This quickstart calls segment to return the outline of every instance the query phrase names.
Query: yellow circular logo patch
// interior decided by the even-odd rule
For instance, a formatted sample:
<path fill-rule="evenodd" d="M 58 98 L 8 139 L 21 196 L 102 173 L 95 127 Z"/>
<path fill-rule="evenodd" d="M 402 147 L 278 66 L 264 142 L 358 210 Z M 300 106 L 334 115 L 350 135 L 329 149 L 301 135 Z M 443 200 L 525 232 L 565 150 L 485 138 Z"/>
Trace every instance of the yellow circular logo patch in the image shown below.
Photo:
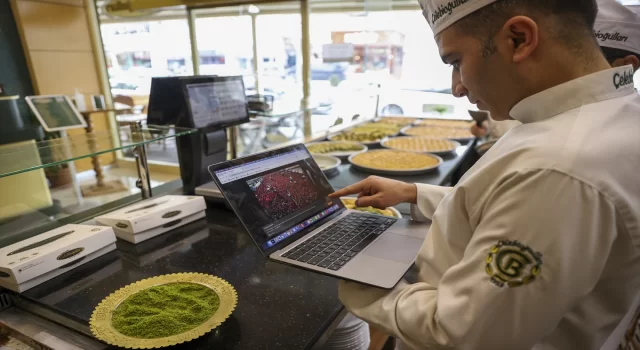
<path fill-rule="evenodd" d="M 542 254 L 536 252 L 529 247 L 517 241 L 508 241 L 504 240 L 493 246 L 487 256 L 485 269 L 487 274 L 491 279 L 492 283 L 501 288 L 506 286 L 510 288 L 517 287 L 531 283 L 540 275 L 542 266 Z"/>

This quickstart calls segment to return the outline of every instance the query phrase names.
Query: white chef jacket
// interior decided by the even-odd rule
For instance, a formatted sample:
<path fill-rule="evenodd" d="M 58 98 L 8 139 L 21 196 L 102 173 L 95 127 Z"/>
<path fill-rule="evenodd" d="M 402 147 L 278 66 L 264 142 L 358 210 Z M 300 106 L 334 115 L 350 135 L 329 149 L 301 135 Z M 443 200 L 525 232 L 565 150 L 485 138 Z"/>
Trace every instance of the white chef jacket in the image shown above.
<path fill-rule="evenodd" d="M 500 138 L 505 135 L 508 131 L 517 126 L 522 124 L 516 120 L 511 120 L 497 121 L 490 117 L 487 120 L 488 131 L 489 135 L 489 140 L 496 140 Z"/>
<path fill-rule="evenodd" d="M 401 283 L 389 291 L 347 282 L 340 283 L 340 298 L 349 311 L 398 338 L 409 347 L 417 349 L 611 349 L 617 347 L 635 310 L 640 284 L 640 112 L 640 97 L 634 91 L 631 65 L 599 72 L 554 87 L 522 100 L 511 111 L 510 115 L 522 123 L 498 141 L 484 157 L 467 172 L 455 188 L 418 185 L 418 204 L 413 208 L 417 218 L 432 218 L 432 225 L 415 263 L 419 270 L 419 282 L 414 284 Z"/>

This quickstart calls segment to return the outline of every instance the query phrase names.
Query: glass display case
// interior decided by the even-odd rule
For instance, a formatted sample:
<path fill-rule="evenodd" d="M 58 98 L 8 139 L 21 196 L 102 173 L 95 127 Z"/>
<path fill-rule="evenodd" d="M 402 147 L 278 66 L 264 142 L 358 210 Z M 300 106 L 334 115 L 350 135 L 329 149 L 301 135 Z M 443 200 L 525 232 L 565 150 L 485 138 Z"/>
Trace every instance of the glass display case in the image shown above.
<path fill-rule="evenodd" d="M 273 104 L 273 108 L 267 111 L 250 110 L 251 122 L 240 126 L 237 141 L 238 156 L 248 155 L 291 142 L 306 142 L 328 132 L 338 126 L 352 124 L 375 116 L 374 109 L 361 106 L 352 110 L 333 110 L 333 106 L 322 99 L 312 97 L 306 107 L 299 98 L 279 98 Z M 309 124 L 310 134 L 305 137 L 304 128 L 305 122 Z M 376 96 L 372 96 L 373 104 L 374 106 Z"/>
<path fill-rule="evenodd" d="M 251 118 L 251 122 L 240 126 L 237 141 L 237 152 L 238 156 L 242 156 L 252 154 L 291 141 L 304 139 L 304 125 L 305 113 L 313 114 L 318 105 L 313 103 L 309 104 L 306 108 L 299 102 L 301 101 L 296 99 L 287 101 L 277 101 L 270 110 L 266 111 L 250 110 Z"/>
<path fill-rule="evenodd" d="M 43 169 L 89 157 L 94 157 L 101 154 L 131 148 L 135 148 L 150 143 L 191 134 L 196 131 L 191 129 L 171 127 L 151 126 L 138 127 L 132 125 L 119 128 L 120 140 L 115 140 L 112 133 L 108 131 L 66 136 L 37 142 L 24 142 L 5 145 L 0 146 L 0 178 L 6 177 L 38 169 Z"/>
<path fill-rule="evenodd" d="M 7 241 L 19 240 L 48 230 L 64 221 L 73 221 L 92 210 L 127 197 L 142 199 L 150 197 L 152 193 L 152 188 L 168 181 L 157 181 L 152 184 L 146 157 L 146 148 L 165 139 L 170 139 L 192 134 L 195 130 L 182 128 L 132 125 L 119 129 L 119 138 L 109 131 L 67 135 L 63 133 L 60 137 L 37 142 L 32 140 L 0 145 L 0 229 L 0 246 L 5 245 Z M 97 159 L 99 155 L 132 148 L 137 165 L 127 168 L 115 165 L 103 168 Z M 75 162 L 90 159 L 95 166 L 93 170 L 80 173 L 75 172 Z"/>

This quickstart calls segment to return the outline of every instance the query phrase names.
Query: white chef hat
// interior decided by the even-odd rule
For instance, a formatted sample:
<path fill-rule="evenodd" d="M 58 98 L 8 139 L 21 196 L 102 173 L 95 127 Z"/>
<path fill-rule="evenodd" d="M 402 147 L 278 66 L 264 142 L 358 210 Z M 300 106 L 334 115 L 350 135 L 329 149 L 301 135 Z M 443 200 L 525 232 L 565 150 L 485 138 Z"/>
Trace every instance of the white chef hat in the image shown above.
<path fill-rule="evenodd" d="M 630 9 L 614 0 L 597 0 L 599 9 L 594 28 L 594 32 L 600 46 L 605 47 L 629 51 L 640 55 L 640 16 Z"/>
<path fill-rule="evenodd" d="M 432 29 L 434 36 L 439 34 L 439 33 L 459 20 L 476 11 L 498 0 L 419 0 L 424 15 Z"/>

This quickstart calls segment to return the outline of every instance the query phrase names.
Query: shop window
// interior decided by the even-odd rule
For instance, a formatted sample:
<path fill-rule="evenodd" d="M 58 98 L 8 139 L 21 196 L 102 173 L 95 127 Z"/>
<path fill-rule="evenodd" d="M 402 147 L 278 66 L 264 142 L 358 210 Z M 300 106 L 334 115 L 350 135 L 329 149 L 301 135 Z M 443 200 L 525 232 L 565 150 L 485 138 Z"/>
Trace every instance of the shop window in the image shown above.
<path fill-rule="evenodd" d="M 144 51 L 141 52 L 124 52 L 116 54 L 116 56 L 119 68 L 126 70 L 136 67 L 152 68 L 151 60 L 151 56 L 150 52 Z"/>
<path fill-rule="evenodd" d="M 248 15 L 239 16 L 235 15 L 229 16 L 218 15 L 209 17 L 204 16 L 196 18 L 196 37 L 199 53 L 200 61 L 199 72 L 204 75 L 219 75 L 223 76 L 240 75 L 248 77 L 253 76 L 252 59 L 253 59 L 251 19 Z M 253 83 L 253 79 L 245 78 L 245 85 Z M 212 33 L 233 33 L 233 35 L 212 35 Z"/>
<path fill-rule="evenodd" d="M 360 12 L 313 13 L 311 17 L 312 77 L 312 95 L 332 103 L 332 113 L 341 116 L 375 113 L 377 98 L 379 94 L 378 113 L 411 115 L 420 116 L 424 114 L 424 105 L 436 103 L 440 100 L 447 104 L 452 103 L 469 105 L 463 101 L 455 101 L 450 94 L 451 78 L 451 69 L 442 63 L 433 35 L 418 7 L 414 10 L 385 10 Z"/>

